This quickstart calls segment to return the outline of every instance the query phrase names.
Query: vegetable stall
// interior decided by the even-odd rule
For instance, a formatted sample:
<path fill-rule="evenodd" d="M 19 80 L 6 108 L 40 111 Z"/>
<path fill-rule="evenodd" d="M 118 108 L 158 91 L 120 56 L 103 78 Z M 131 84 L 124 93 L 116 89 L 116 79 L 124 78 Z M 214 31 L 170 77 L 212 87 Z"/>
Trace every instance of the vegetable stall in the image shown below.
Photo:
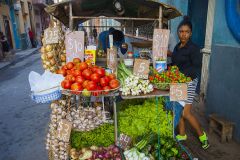
<path fill-rule="evenodd" d="M 170 96 L 172 91 L 171 101 L 178 101 L 184 99 L 184 95 L 179 95 L 177 92 L 184 88 L 191 79 L 183 75 L 176 66 L 171 67 L 167 69 L 166 64 L 166 56 L 169 30 L 158 29 L 154 29 L 152 53 L 151 58 L 130 58 L 135 62 L 129 67 L 122 58 L 118 61 L 116 49 L 110 44 L 106 59 L 107 63 L 102 66 L 96 65 L 98 61 L 98 57 L 96 57 L 96 50 L 92 49 L 86 48 L 84 41 L 84 33 L 81 31 L 73 31 L 78 24 L 90 19 L 115 19 L 123 23 L 128 26 L 144 24 L 148 21 L 159 21 L 160 28 L 163 21 L 174 18 L 181 15 L 175 8 L 165 4 L 152 1 L 137 1 L 133 0 L 113 1 L 107 0 L 101 1 L 93 0 L 90 2 L 86 0 L 76 0 L 74 1 L 66 1 L 46 7 L 45 11 L 60 21 L 53 20 L 48 29 L 44 31 L 43 46 L 41 49 L 41 57 L 44 69 L 60 76 L 62 80 L 57 88 L 57 96 L 51 93 L 43 94 L 50 89 L 44 90 L 40 95 L 33 92 L 33 100 L 42 103 L 50 102 L 51 114 L 49 126 L 49 131 L 46 138 L 46 148 L 49 154 L 49 159 L 58 160 L 65 160 L 69 159 L 74 160 L 111 159 L 118 160 L 123 159 L 130 160 L 171 159 L 192 159 L 187 151 L 183 149 L 179 143 L 174 140 L 174 114 L 163 106 L 166 100 L 164 96 Z M 67 32 L 64 30 L 61 23 L 70 28 Z M 115 3 L 118 3 L 123 6 L 119 9 Z M 104 15 L 108 17 L 97 17 Z"/>

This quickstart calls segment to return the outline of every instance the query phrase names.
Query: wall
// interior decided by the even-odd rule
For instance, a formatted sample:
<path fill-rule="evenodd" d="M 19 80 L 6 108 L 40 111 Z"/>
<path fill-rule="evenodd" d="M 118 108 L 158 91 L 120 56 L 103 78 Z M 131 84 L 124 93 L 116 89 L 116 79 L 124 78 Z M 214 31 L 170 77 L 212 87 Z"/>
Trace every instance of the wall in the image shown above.
<path fill-rule="evenodd" d="M 204 47 L 205 36 L 206 26 L 207 11 L 208 7 L 208 0 L 200 0 L 202 1 L 191 0 L 189 3 L 189 7 L 188 14 L 191 20 L 193 27 L 192 41 L 199 45 L 201 49 L 202 48 Z M 200 10 L 201 8 L 201 12 Z"/>
<path fill-rule="evenodd" d="M 238 41 L 237 43 L 237 40 L 233 38 L 232 34 L 229 29 L 227 25 L 225 11 L 225 0 L 218 0 L 216 1 L 215 16 L 214 25 L 213 40 L 213 44 L 220 44 L 232 46 L 238 47 L 240 45 Z"/>
<path fill-rule="evenodd" d="M 239 65 L 240 57 L 240 42 L 237 42 L 232 35 L 227 25 L 225 14 L 224 0 L 217 0 L 216 3 L 214 24 L 213 39 L 212 51 L 210 59 L 209 72 L 209 79 L 207 93 L 206 104 L 207 114 L 216 113 L 236 123 L 234 130 L 234 139 L 240 142 L 240 103 L 239 99 L 240 95 L 239 85 L 240 73 Z"/>

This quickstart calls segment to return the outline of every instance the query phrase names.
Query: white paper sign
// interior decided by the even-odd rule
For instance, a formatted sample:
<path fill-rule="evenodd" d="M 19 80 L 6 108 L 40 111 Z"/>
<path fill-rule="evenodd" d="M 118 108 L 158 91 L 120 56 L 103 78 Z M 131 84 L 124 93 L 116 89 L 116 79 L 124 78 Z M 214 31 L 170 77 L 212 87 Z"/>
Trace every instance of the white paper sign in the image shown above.
<path fill-rule="evenodd" d="M 82 62 L 83 60 L 84 62 L 84 32 L 82 31 L 73 31 L 75 32 L 66 33 L 65 38 L 66 52 L 67 62 L 71 62 L 74 58 L 80 58 Z"/>

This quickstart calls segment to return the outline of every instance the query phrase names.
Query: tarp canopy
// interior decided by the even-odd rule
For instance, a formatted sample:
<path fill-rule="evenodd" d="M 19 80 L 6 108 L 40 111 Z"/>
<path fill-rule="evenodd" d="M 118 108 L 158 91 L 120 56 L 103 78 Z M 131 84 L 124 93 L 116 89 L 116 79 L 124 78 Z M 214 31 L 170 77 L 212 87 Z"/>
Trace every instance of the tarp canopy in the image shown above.
<path fill-rule="evenodd" d="M 181 14 L 176 8 L 160 2 L 156 0 L 74 0 L 70 1 L 66 1 L 51 5 L 45 8 L 46 12 L 53 16 L 61 22 L 66 26 L 69 26 L 69 3 L 72 3 L 72 15 L 75 16 L 98 17 L 98 16 L 115 17 L 120 17 L 141 18 L 146 18 L 159 19 L 159 8 L 161 4 L 162 10 L 163 21 L 167 21 L 176 17 L 181 16 Z M 119 1 L 124 9 L 124 11 L 120 13 L 116 10 L 113 5 L 115 1 Z M 74 19 L 74 25 L 80 24 L 89 19 L 82 18 Z M 148 21 L 143 20 L 139 21 L 134 21 L 134 26 L 139 26 L 146 23 Z M 127 25 L 133 24 L 128 20 L 116 20 Z"/>

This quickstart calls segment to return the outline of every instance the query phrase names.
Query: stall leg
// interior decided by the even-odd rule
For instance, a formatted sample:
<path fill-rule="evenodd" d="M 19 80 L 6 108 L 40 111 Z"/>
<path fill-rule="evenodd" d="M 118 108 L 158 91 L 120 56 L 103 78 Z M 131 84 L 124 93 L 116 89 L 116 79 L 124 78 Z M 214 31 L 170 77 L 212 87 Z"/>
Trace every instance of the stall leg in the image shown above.
<path fill-rule="evenodd" d="M 118 131 L 117 116 L 117 109 L 116 102 L 116 98 L 114 95 L 113 99 L 113 103 L 114 115 L 114 128 L 115 134 L 114 132 L 115 136 L 115 145 L 119 144 L 118 143 Z"/>

